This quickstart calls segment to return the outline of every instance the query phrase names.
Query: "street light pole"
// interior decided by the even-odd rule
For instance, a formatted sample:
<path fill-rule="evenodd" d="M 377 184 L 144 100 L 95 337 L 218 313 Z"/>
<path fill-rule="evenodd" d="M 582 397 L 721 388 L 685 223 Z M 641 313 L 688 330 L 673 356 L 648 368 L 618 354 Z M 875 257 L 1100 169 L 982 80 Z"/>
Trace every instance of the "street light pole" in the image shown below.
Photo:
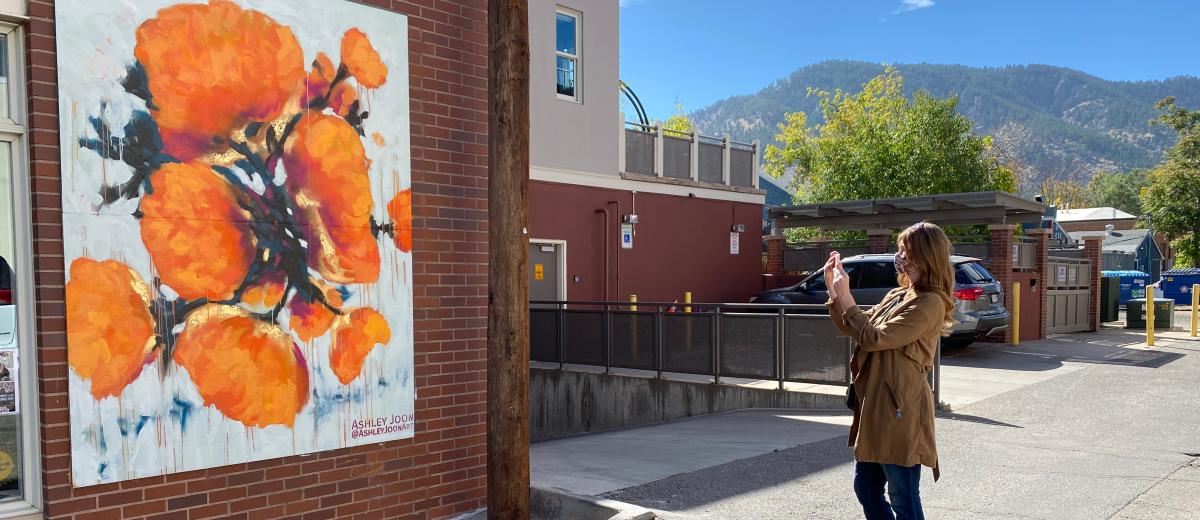
<path fill-rule="evenodd" d="M 529 378 L 530 374 L 528 249 L 527 234 L 529 157 L 529 73 L 528 0 L 488 0 L 489 62 L 488 66 L 489 112 L 489 188 L 488 192 L 489 266 L 487 364 L 487 456 L 488 520 L 525 520 L 529 518 L 529 455 L 530 435 Z"/>

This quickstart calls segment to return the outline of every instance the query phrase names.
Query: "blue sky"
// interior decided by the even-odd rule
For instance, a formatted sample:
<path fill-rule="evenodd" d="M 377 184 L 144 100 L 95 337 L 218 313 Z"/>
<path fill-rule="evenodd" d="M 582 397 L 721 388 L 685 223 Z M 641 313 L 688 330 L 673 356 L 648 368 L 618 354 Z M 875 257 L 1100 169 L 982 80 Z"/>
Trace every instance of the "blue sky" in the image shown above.
<path fill-rule="evenodd" d="M 652 118 L 668 118 L 677 99 L 690 111 L 732 95 L 753 93 L 802 66 L 830 59 L 850 59 L 884 63 L 947 63 L 980 66 L 1039 63 L 1075 68 L 1106 79 L 1125 80 L 1163 79 L 1181 75 L 1200 75 L 1200 0 L 851 0 L 621 0 L 621 77 L 636 91 Z"/>

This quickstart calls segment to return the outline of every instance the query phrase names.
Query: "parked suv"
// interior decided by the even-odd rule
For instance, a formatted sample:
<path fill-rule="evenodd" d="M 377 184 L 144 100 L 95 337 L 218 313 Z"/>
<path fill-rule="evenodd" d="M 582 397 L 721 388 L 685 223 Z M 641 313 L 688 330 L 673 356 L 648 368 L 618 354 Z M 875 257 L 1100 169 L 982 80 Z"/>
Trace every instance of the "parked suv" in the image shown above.
<path fill-rule="evenodd" d="M 950 260 L 954 266 L 956 282 L 955 288 L 956 308 L 953 317 L 957 322 L 942 343 L 947 346 L 965 346 L 979 338 L 1002 332 L 1008 328 L 1010 316 L 1003 304 L 1003 288 L 977 258 L 953 255 Z M 850 257 L 842 261 L 850 280 L 851 292 L 859 305 L 873 305 L 879 303 L 888 292 L 898 286 L 893 254 L 872 254 Z M 828 300 L 828 295 L 822 271 L 818 271 L 793 286 L 762 292 L 751 299 L 751 303 L 794 304 L 823 304 Z"/>

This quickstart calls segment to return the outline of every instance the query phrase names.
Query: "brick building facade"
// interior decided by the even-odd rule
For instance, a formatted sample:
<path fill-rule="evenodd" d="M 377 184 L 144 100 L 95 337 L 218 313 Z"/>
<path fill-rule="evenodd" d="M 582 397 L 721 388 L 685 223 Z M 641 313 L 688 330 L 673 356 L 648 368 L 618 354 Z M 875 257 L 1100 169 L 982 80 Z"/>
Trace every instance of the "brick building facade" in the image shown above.
<path fill-rule="evenodd" d="M 0 3 L 23 32 L 32 257 L 36 328 L 36 405 L 37 461 L 40 477 L 26 482 L 25 499 L 42 512 L 19 518 L 277 519 L 356 518 L 446 518 L 482 507 L 485 501 L 485 352 L 487 317 L 487 17 L 485 1 L 371 0 L 362 3 L 408 15 L 409 31 L 414 257 L 414 338 L 416 434 L 412 439 L 79 488 L 71 484 L 62 216 L 54 2 L 50 0 L 11 1 Z"/>

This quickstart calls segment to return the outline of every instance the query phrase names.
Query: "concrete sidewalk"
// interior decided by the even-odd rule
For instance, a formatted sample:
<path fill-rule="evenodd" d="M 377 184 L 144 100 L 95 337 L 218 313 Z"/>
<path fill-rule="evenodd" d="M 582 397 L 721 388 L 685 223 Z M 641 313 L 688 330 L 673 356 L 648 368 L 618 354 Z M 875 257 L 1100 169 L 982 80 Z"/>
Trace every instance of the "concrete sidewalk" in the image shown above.
<path fill-rule="evenodd" d="M 954 405 L 954 413 L 940 415 L 937 424 L 944 479 L 935 484 L 926 470 L 923 488 L 928 518 L 1198 518 L 1200 425 L 1200 342 L 1175 331 L 1159 334 L 1159 347 L 1146 348 L 1137 333 L 1108 330 L 1097 333 L 1059 336 L 1020 345 L 978 345 L 944 356 L 943 398 Z M 844 443 L 848 415 L 839 411 L 804 413 L 756 410 L 536 444 L 533 448 L 533 481 L 586 494 L 604 493 L 607 497 L 656 509 L 666 518 L 852 518 L 862 515 L 850 487 L 854 459 Z"/>
<path fill-rule="evenodd" d="M 586 435 L 537 443 L 531 446 L 531 477 L 533 485 L 561 488 L 578 494 L 595 495 L 626 488 L 684 473 L 836 437 L 844 438 L 851 419 L 848 411 L 749 410 L 694 418 L 659 425 Z"/>

